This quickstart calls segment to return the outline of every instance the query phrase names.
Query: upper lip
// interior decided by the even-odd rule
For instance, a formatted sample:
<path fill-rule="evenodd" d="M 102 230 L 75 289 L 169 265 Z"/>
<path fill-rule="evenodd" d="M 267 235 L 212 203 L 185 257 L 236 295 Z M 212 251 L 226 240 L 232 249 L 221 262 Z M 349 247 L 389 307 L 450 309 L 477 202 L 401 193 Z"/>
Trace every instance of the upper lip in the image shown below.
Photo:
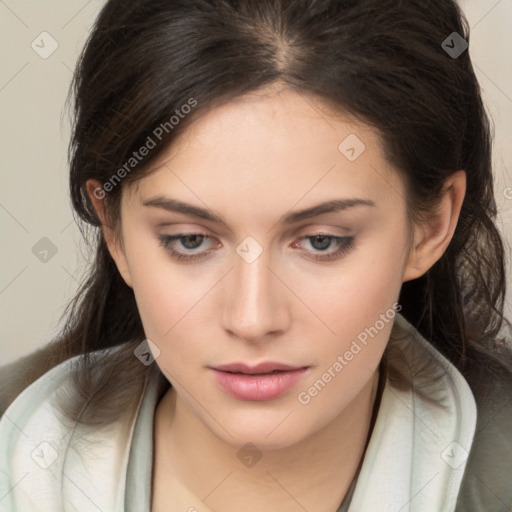
<path fill-rule="evenodd" d="M 274 371 L 284 371 L 297 370 L 306 367 L 302 366 L 292 366 L 276 362 L 264 362 L 253 366 L 251 366 L 244 363 L 235 363 L 211 367 L 216 370 L 233 373 L 256 374 L 263 374 L 270 373 Z"/>

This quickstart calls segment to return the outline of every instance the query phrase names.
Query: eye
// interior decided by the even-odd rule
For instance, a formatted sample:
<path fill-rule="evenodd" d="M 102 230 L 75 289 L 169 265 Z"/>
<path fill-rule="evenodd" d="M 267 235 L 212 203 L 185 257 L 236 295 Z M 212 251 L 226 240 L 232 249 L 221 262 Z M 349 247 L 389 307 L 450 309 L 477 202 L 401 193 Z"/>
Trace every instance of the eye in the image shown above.
<path fill-rule="evenodd" d="M 308 240 L 314 250 L 309 252 L 313 252 L 312 257 L 317 260 L 324 261 L 337 259 L 354 249 L 355 245 L 353 241 L 354 237 L 342 237 L 329 234 L 320 233 L 315 235 L 309 235 L 301 238 L 301 240 Z M 291 245 L 295 247 L 299 244 L 295 243 Z M 333 246 L 335 250 L 328 251 Z"/>
<path fill-rule="evenodd" d="M 203 246 L 206 240 L 211 240 L 211 237 L 198 233 L 182 233 L 175 235 L 159 235 L 160 245 L 164 247 L 171 257 L 180 261 L 191 261 L 207 257 L 214 249 L 198 251 L 193 251 Z M 301 240 L 308 240 L 314 250 L 305 251 L 313 254 L 310 257 L 320 261 L 327 261 L 337 259 L 354 249 L 353 237 L 341 237 L 329 234 L 320 233 L 313 235 L 309 235 L 301 238 Z M 294 242 L 291 247 L 299 247 L 298 243 Z M 176 249 L 178 244 L 181 245 L 181 251 Z M 329 248 L 334 248 L 334 250 L 329 250 Z"/>
<path fill-rule="evenodd" d="M 197 233 L 182 234 L 172 235 L 159 235 L 160 245 L 164 247 L 170 255 L 178 260 L 186 260 L 188 261 L 202 258 L 208 255 L 212 251 L 191 252 L 189 251 L 199 248 L 204 241 L 211 238 L 207 236 Z M 178 241 L 185 250 L 184 252 L 176 251 L 176 245 Z"/>

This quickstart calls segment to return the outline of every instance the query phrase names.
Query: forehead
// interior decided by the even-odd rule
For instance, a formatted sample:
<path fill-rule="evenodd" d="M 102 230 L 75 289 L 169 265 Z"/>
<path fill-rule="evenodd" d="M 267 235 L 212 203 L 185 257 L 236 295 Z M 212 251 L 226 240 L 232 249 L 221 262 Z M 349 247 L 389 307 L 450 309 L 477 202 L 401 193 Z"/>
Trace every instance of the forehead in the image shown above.
<path fill-rule="evenodd" d="M 396 172 L 385 158 L 380 139 L 376 131 L 340 112 L 334 112 L 322 99 L 287 89 L 273 87 L 243 96 L 216 107 L 194 120 L 165 153 L 161 155 L 152 172 L 137 184 L 137 195 L 141 198 L 167 193 L 179 194 L 185 200 L 211 199 L 217 207 L 228 208 L 235 198 L 248 201 L 251 205 L 263 208 L 277 204 L 290 207 L 298 202 L 302 208 L 316 201 L 346 196 L 361 196 L 362 192 L 381 203 L 386 201 L 386 193 L 390 202 L 401 200 L 401 182 Z"/>

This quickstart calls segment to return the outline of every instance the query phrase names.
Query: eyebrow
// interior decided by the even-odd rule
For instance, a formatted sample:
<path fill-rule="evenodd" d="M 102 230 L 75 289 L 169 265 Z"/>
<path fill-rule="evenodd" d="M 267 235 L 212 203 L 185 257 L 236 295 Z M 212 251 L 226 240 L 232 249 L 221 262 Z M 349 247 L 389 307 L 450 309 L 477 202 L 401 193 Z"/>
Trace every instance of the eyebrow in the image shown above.
<path fill-rule="evenodd" d="M 311 218 L 325 214 L 334 213 L 358 206 L 363 206 L 376 207 L 374 201 L 368 199 L 356 198 L 344 198 L 329 201 L 304 209 L 284 214 L 278 221 L 283 224 L 293 224 Z M 143 206 L 154 207 L 161 208 L 168 211 L 182 214 L 220 224 L 227 225 L 224 218 L 206 209 L 183 202 L 172 198 L 161 196 L 156 196 L 142 202 Z"/>

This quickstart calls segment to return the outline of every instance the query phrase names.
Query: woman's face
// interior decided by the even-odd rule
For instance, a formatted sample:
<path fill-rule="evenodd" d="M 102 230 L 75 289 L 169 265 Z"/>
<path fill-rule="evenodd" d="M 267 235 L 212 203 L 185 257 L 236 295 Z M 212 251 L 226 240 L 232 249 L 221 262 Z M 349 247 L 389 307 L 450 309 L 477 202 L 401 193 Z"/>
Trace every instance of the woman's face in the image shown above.
<path fill-rule="evenodd" d="M 154 344 L 156 361 L 177 392 L 177 406 L 229 443 L 239 446 L 249 441 L 262 448 L 290 446 L 322 429 L 337 417 L 373 379 L 390 334 L 409 253 L 404 184 L 384 157 L 376 135 L 370 128 L 339 116 L 327 117 L 320 101 L 288 90 L 269 90 L 267 95 L 254 94 L 213 109 L 195 121 L 160 162 L 160 168 L 123 192 L 121 211 L 123 254 L 117 261 L 124 278 L 133 288 L 147 338 Z M 269 375 L 275 363 L 293 368 Z M 218 368 L 239 363 L 245 367 Z M 254 368 L 263 362 L 271 366 Z"/>

